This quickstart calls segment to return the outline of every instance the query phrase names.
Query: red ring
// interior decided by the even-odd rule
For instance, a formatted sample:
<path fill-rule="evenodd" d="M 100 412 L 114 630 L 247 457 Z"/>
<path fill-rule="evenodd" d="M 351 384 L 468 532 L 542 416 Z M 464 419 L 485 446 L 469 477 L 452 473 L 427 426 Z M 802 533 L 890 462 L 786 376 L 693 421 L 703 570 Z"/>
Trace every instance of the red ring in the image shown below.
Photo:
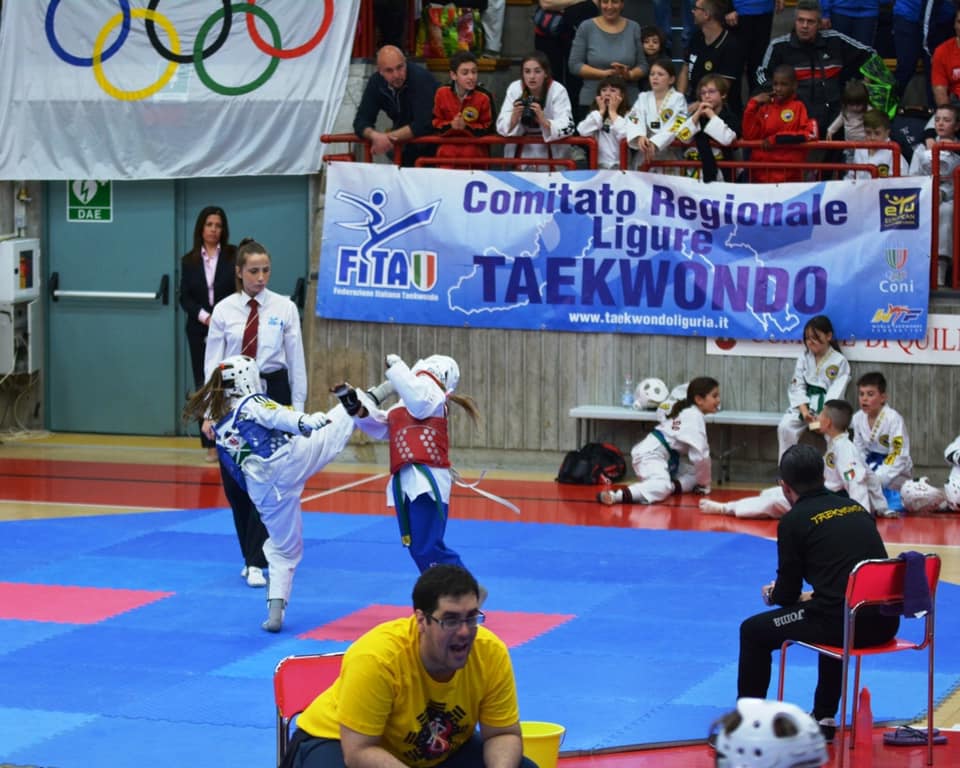
<path fill-rule="evenodd" d="M 334 0 L 324 0 L 324 18 L 318 30 L 312 38 L 302 45 L 288 50 L 276 48 L 263 40 L 256 28 L 255 20 L 252 14 L 246 14 L 246 24 L 248 33 L 255 46 L 263 52 L 273 57 L 284 59 L 296 58 L 309 52 L 319 44 L 325 36 L 332 22 Z M 248 4 L 255 5 L 255 0 L 247 0 Z"/>

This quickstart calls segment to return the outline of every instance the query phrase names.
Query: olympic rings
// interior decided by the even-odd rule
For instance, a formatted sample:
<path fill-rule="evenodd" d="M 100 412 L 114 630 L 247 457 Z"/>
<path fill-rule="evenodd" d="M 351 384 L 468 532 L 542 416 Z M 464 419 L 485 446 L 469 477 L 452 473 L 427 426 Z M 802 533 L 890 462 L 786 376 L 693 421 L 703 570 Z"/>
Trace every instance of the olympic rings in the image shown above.
<path fill-rule="evenodd" d="M 168 50 L 162 43 L 157 36 L 153 19 L 148 18 L 146 22 L 146 31 L 155 51 L 167 60 L 183 64 L 189 64 L 193 62 L 193 54 L 176 54 Z M 202 52 L 204 59 L 218 51 L 228 39 L 232 24 L 232 14 L 228 14 L 225 18 L 220 34 L 214 42 Z M 148 10 L 154 11 L 159 4 L 160 0 L 149 0 Z M 230 0 L 223 0 L 224 12 L 230 9 Z"/>
<path fill-rule="evenodd" d="M 45 30 L 49 45 L 58 56 L 67 63 L 77 66 L 93 66 L 93 58 L 84 58 L 75 56 L 67 52 L 60 44 L 56 36 L 54 25 L 54 17 L 61 0 L 51 0 L 50 4 L 47 9 L 45 20 Z M 124 43 L 130 31 L 131 8 L 128 0 L 118 0 L 123 16 L 123 24 L 118 38 L 104 53 L 101 61 L 105 61 L 115 54 Z"/>
<path fill-rule="evenodd" d="M 194 43 L 194 65 L 198 77 L 210 90 L 223 95 L 241 95 L 252 91 L 259 87 L 271 77 L 279 64 L 280 59 L 276 57 L 271 58 L 270 62 L 262 74 L 247 85 L 230 87 L 221 85 L 212 79 L 207 72 L 202 57 L 204 39 L 212 26 L 225 14 L 226 9 L 220 9 L 212 14 L 202 25 Z M 256 15 L 263 19 L 269 28 L 275 44 L 279 45 L 281 41 L 280 30 L 273 18 L 261 8 L 252 4 L 247 5 L 234 4 L 228 9 L 232 12 L 241 12 Z"/>
<path fill-rule="evenodd" d="M 334 0 L 324 0 L 324 16 L 320 26 L 312 38 L 302 45 L 288 50 L 284 50 L 277 47 L 268 45 L 262 38 L 256 28 L 255 22 L 252 16 L 248 14 L 246 20 L 248 34 L 259 50 L 272 56 L 285 59 L 296 58 L 309 52 L 319 44 L 325 36 L 332 22 L 334 7 Z M 254 5 L 256 0 L 246 0 L 250 5 Z"/>
<path fill-rule="evenodd" d="M 67 52 L 56 37 L 55 17 L 62 0 L 50 0 L 45 17 L 45 30 L 49 46 L 59 58 L 70 65 L 92 67 L 97 82 L 106 93 L 119 100 L 136 100 L 148 98 L 166 86 L 173 76 L 179 64 L 193 64 L 200 81 L 213 92 L 230 96 L 246 94 L 260 87 L 272 77 L 282 59 L 293 59 L 311 52 L 322 42 L 332 26 L 335 0 L 323 0 L 323 17 L 318 29 L 306 43 L 290 49 L 283 49 L 279 27 L 273 17 L 253 0 L 223 0 L 220 8 L 212 13 L 199 28 L 191 53 L 182 54 L 177 30 L 168 17 L 157 11 L 161 0 L 149 0 L 148 8 L 131 8 L 130 0 L 118 0 L 120 12 L 109 20 L 95 38 L 93 56 L 89 58 L 80 57 Z M 132 18 L 143 19 L 150 42 L 156 52 L 169 64 L 154 84 L 138 90 L 122 90 L 108 81 L 102 64 L 117 53 L 129 36 Z M 263 73 L 246 85 L 228 86 L 216 82 L 207 71 L 204 61 L 223 47 L 229 38 L 234 13 L 245 13 L 248 36 L 257 48 L 272 58 Z M 272 44 L 265 41 L 258 30 L 254 16 L 259 17 L 269 29 Z M 214 25 L 223 20 L 217 38 L 205 48 L 204 42 Z M 156 24 L 160 25 L 169 38 L 169 48 L 157 36 Z M 107 38 L 119 24 L 121 28 L 117 37 L 106 49 Z"/>
<path fill-rule="evenodd" d="M 119 100 L 138 100 L 147 98 L 163 88 L 172 77 L 178 66 L 177 62 L 172 62 L 168 65 L 159 79 L 152 85 L 137 91 L 126 91 L 116 88 L 107 80 L 102 67 L 102 58 L 100 54 L 107 36 L 121 20 L 124 14 L 118 14 L 107 22 L 95 40 L 93 54 L 93 69 L 97 82 L 106 93 Z M 179 53 L 180 48 L 179 39 L 173 24 L 164 16 L 155 11 L 146 9 L 132 9 L 130 15 L 136 18 L 143 18 L 158 21 L 169 37 L 171 45 L 175 53 Z"/>

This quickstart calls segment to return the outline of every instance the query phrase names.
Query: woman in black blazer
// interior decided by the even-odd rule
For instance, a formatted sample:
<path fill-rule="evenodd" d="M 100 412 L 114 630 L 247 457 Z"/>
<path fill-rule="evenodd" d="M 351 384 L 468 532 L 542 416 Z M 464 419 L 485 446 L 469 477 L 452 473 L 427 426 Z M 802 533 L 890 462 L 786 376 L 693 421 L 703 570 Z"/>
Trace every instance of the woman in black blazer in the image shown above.
<path fill-rule="evenodd" d="M 186 316 L 186 332 L 195 386 L 199 389 L 204 383 L 204 355 L 209 323 L 214 304 L 236 291 L 235 256 L 236 248 L 229 243 L 229 228 L 226 213 L 219 206 L 207 206 L 199 213 L 195 224 L 192 249 L 183 256 L 181 264 L 180 293 L 180 305 Z M 200 431 L 201 443 L 207 450 L 206 460 L 211 463 L 218 461 L 215 444 Z"/>

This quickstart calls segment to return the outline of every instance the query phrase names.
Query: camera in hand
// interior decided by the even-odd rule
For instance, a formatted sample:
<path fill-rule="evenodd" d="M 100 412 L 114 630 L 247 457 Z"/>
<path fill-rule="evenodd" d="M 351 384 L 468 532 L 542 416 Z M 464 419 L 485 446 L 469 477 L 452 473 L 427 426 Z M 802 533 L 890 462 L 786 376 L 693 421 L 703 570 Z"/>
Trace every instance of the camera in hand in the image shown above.
<path fill-rule="evenodd" d="M 532 95 L 524 94 L 516 103 L 523 106 L 520 120 L 523 125 L 529 127 L 536 127 L 538 123 L 536 114 L 532 107 L 534 103 L 542 103 Z"/>

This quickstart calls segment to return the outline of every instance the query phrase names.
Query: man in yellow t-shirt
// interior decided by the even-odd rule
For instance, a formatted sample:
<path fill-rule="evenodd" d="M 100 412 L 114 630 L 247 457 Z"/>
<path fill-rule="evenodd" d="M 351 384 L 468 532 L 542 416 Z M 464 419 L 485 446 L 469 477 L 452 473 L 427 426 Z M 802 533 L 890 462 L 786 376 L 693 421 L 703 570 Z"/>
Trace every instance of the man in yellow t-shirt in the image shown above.
<path fill-rule="evenodd" d="M 535 764 L 523 756 L 516 688 L 508 650 L 502 641 L 481 625 L 485 616 L 479 609 L 479 587 L 473 576 L 461 566 L 439 564 L 424 571 L 413 588 L 413 616 L 380 624 L 356 640 L 345 653 L 339 678 L 310 705 L 300 717 L 285 764 L 299 768 L 433 768 L 536 768 Z"/>

